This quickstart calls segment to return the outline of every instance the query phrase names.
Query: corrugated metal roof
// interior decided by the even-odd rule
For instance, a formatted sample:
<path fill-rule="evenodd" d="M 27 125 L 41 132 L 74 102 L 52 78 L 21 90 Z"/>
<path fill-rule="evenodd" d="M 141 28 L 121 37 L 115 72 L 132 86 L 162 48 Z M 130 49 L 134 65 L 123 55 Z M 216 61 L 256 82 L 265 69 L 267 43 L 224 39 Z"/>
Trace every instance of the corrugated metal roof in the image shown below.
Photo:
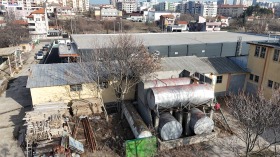
<path fill-rule="evenodd" d="M 162 58 L 161 63 L 162 67 L 161 71 L 175 71 L 186 70 L 192 73 L 194 72 L 198 72 L 204 74 L 213 72 L 213 71 L 212 67 L 207 64 L 199 59 L 198 57 L 194 56 L 184 56 L 182 57 L 174 57 Z"/>
<path fill-rule="evenodd" d="M 137 39 L 142 40 L 144 45 L 147 46 L 171 45 L 193 44 L 212 43 L 235 42 L 237 42 L 238 38 L 242 36 L 242 41 L 248 42 L 249 41 L 263 41 L 268 40 L 266 36 L 255 35 L 242 33 L 224 32 L 222 31 L 220 32 L 190 32 L 168 33 L 139 33 L 129 34 Z M 77 45 L 77 49 L 89 49 L 100 48 L 110 46 L 110 40 L 115 38 L 120 34 L 74 34 L 70 36 Z"/>
<path fill-rule="evenodd" d="M 29 88 L 47 87 L 52 86 L 70 85 L 94 82 L 97 78 L 94 71 L 95 71 L 93 64 L 94 63 L 60 63 L 58 64 L 40 64 L 32 65 L 31 68 L 31 74 L 29 75 L 26 87 Z M 102 73 L 101 68 L 99 68 L 99 73 Z"/>
<path fill-rule="evenodd" d="M 59 51 L 59 55 L 60 57 L 65 56 L 78 56 L 77 51 L 76 45 L 72 43 L 70 44 L 71 48 L 69 50 L 68 47 L 66 44 L 59 44 L 59 49 L 58 47 Z"/>
<path fill-rule="evenodd" d="M 246 73 L 247 71 L 242 68 L 229 59 L 225 57 L 205 58 L 207 57 L 199 58 L 199 59 L 210 66 L 213 70 L 213 74 L 218 74 L 235 73 Z"/>

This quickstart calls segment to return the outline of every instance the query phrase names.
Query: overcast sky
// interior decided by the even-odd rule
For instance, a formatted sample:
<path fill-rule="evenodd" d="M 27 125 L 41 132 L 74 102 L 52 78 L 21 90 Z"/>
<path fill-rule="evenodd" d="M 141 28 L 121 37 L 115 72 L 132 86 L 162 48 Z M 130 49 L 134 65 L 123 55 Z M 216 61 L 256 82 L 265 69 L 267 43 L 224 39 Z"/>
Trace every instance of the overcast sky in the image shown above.
<path fill-rule="evenodd" d="M 93 4 L 109 4 L 109 0 L 90 0 L 90 3 Z M 175 2 L 182 1 L 180 0 L 167 0 L 165 1 Z M 280 2 L 280 0 L 266 0 L 269 1 L 276 2 Z M 232 4 L 232 0 L 229 0 L 229 3 Z M 157 0 L 160 2 L 164 1 L 166 0 Z M 139 0 L 142 1 L 144 0 Z M 207 1 L 209 0 L 205 0 Z"/>

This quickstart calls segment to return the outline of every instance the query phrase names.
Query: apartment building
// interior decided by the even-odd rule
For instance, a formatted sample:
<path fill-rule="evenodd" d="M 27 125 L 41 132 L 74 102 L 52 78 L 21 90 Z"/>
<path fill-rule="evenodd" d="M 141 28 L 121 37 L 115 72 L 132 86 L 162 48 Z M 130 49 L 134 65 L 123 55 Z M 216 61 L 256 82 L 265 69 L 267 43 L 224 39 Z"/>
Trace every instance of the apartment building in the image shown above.
<path fill-rule="evenodd" d="M 217 2 L 207 1 L 209 2 L 203 2 L 201 6 L 201 16 L 206 17 L 216 17 L 217 15 Z"/>
<path fill-rule="evenodd" d="M 28 25 L 29 33 L 32 39 L 36 39 L 45 38 L 47 35 L 49 27 L 48 26 L 48 20 L 46 10 L 43 8 L 40 9 L 35 11 L 34 11 L 28 16 L 27 17 L 28 21 L 27 19 Z"/>
<path fill-rule="evenodd" d="M 117 2 L 116 6 L 118 10 L 123 10 L 127 13 L 131 13 L 135 11 L 137 11 L 137 0 L 124 0 L 121 2 Z"/>
<path fill-rule="evenodd" d="M 259 89 L 263 89 L 264 95 L 267 99 L 268 98 L 272 95 L 272 91 L 279 88 L 280 86 L 280 73 L 279 75 L 280 69 L 280 42 L 270 42 L 272 43 L 266 42 L 247 42 L 250 46 L 247 67 L 250 72 L 247 76 L 245 85 L 246 89 L 247 92 L 254 93 Z"/>
<path fill-rule="evenodd" d="M 243 5 L 219 5 L 217 9 L 217 14 L 220 15 L 228 17 L 237 17 L 241 15 L 244 11 L 245 9 L 246 11 L 247 7 Z"/>

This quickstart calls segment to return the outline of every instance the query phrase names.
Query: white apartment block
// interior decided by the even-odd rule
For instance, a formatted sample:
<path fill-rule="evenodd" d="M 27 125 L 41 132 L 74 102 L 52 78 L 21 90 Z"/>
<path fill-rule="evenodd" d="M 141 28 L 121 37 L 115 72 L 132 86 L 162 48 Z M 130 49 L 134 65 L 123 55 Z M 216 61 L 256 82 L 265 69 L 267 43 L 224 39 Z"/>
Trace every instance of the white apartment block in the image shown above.
<path fill-rule="evenodd" d="M 48 25 L 48 21 L 47 14 L 44 8 L 41 8 L 41 9 L 34 11 L 28 16 L 27 17 L 28 21 L 27 19 L 28 25 L 29 33 L 32 39 L 38 39 L 47 37 L 48 29 L 49 29 Z"/>
<path fill-rule="evenodd" d="M 117 9 L 119 10 L 123 10 L 127 12 L 125 13 L 131 13 L 135 11 L 137 11 L 137 0 L 122 0 L 122 2 L 118 2 L 117 5 Z"/>
<path fill-rule="evenodd" d="M 244 11 L 245 9 L 246 11 L 247 7 L 243 5 L 220 5 L 219 7 L 218 5 L 217 14 L 220 15 L 228 17 L 237 17 L 241 15 Z"/>
<path fill-rule="evenodd" d="M 209 2 L 203 2 L 201 6 L 201 16 L 205 17 L 209 16 L 210 17 L 216 17 L 217 15 L 217 2 L 207 1 Z"/>

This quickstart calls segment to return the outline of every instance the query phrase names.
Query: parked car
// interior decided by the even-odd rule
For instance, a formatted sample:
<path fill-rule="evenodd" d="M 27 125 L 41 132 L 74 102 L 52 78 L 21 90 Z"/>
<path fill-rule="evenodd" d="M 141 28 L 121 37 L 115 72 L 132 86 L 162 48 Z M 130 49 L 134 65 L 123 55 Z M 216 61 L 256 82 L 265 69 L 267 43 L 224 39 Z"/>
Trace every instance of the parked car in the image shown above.
<path fill-rule="evenodd" d="M 43 51 L 38 51 L 38 53 L 36 55 L 36 59 L 38 60 L 42 60 L 44 56 L 44 55 Z"/>

